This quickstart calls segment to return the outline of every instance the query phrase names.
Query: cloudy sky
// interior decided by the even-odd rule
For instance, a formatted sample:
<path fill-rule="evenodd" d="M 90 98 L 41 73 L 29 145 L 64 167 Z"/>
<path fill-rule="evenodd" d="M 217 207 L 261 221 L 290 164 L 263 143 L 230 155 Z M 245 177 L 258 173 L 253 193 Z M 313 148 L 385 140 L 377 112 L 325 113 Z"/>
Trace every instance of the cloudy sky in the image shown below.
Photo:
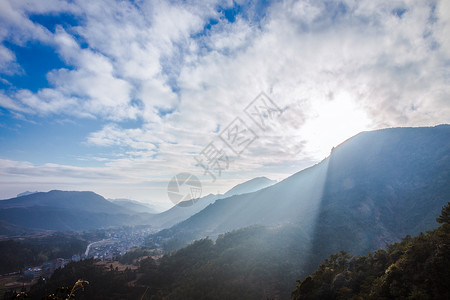
<path fill-rule="evenodd" d="M 280 180 L 325 158 L 333 147 L 360 131 L 397 126 L 428 126 L 450 122 L 450 1 L 354 1 L 184 1 L 0 0 L 0 199 L 8 198 L 26 190 L 92 190 L 108 198 L 124 197 L 153 203 L 166 208 L 172 206 L 166 191 L 169 179 L 181 172 L 193 173 L 202 181 L 203 194 L 224 192 L 239 182 L 261 175 Z M 264 126 L 259 126 L 257 112 L 264 111 L 264 107 L 272 108 L 258 117 L 266 118 Z"/>

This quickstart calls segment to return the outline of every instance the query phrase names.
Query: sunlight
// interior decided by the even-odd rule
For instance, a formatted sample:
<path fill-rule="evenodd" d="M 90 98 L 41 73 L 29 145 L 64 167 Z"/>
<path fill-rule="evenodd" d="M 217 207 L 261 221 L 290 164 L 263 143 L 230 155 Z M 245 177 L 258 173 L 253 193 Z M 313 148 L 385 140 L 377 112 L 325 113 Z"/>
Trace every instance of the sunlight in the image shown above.
<path fill-rule="evenodd" d="M 324 99 L 313 104 L 310 118 L 305 125 L 301 133 L 303 139 L 308 141 L 306 152 L 318 159 L 328 156 L 332 148 L 338 145 L 356 134 L 369 128 L 370 121 L 365 111 L 356 104 L 348 93 L 340 93 L 332 100 Z"/>

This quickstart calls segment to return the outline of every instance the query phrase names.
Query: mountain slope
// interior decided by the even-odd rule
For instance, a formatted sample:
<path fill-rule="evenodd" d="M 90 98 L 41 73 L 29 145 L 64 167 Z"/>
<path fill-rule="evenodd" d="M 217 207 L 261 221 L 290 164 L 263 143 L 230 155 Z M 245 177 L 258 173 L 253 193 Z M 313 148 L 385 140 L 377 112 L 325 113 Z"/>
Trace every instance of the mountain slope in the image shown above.
<path fill-rule="evenodd" d="M 112 203 L 101 196 L 93 192 L 85 191 L 65 191 L 53 190 L 48 192 L 39 192 L 5 200 L 0 201 L 0 209 L 13 208 L 24 208 L 38 206 L 42 206 L 65 209 L 71 209 L 79 211 L 99 212 L 106 213 L 120 213 L 125 211 L 121 206 Z"/>
<path fill-rule="evenodd" d="M 0 220 L 0 240 L 4 239 L 8 239 L 10 237 L 14 236 L 18 236 L 26 234 L 35 233 L 35 231 L 30 229 L 19 227 L 21 226 L 14 225 L 9 223 L 2 220 Z"/>
<path fill-rule="evenodd" d="M 86 230 L 110 226 L 131 225 L 152 225 L 158 228 L 169 227 L 188 218 L 221 197 L 223 195 L 209 195 L 200 199 L 195 205 L 188 207 L 180 207 L 176 206 L 165 212 L 158 214 L 152 213 L 152 208 L 138 202 L 126 199 L 113 199 L 109 201 L 94 192 L 63 191 L 53 190 L 48 192 L 38 192 L 0 201 L 0 221 L 4 221 L 9 227 L 3 226 L 2 235 L 13 235 L 14 231 L 11 226 L 15 225 L 25 229 L 75 230 Z M 261 176 L 240 185 L 236 192 L 250 192 L 273 183 L 274 182 Z"/>
<path fill-rule="evenodd" d="M 10 224 L 26 228 L 35 229 L 66 230 L 84 230 L 93 229 L 110 226 L 148 224 L 153 215 L 143 213 L 139 214 L 112 203 L 101 196 L 92 192 L 58 191 L 54 190 L 46 193 L 41 192 L 5 200 L 0 201 L 0 219 Z"/>
<path fill-rule="evenodd" d="M 350 260 L 350 255 L 344 252 L 336 254 L 325 260 L 313 274 L 298 282 L 297 288 L 293 291 L 291 299 L 450 299 L 450 248 L 448 244 L 450 237 L 450 201 L 447 206 L 443 208 L 441 216 L 436 220 L 440 223 L 444 223 L 438 228 L 413 238 L 407 236 L 399 243 L 388 245 L 386 250 L 378 250 L 372 254 L 360 257 L 355 257 Z"/>
<path fill-rule="evenodd" d="M 223 195 L 220 194 L 216 195 L 210 194 L 197 200 L 194 205 L 185 207 L 175 206 L 168 210 L 157 215 L 152 219 L 152 223 L 155 227 L 163 229 L 164 228 L 168 228 L 178 223 L 187 219 L 193 215 L 199 212 L 209 205 L 215 202 L 216 200 L 228 197 L 234 195 L 248 193 L 256 191 L 274 184 L 276 181 L 263 177 L 258 177 L 237 185 L 228 191 Z"/>
<path fill-rule="evenodd" d="M 36 193 L 38 193 L 38 191 L 33 192 L 29 191 L 27 191 L 17 194 L 16 198 L 17 197 L 19 197 L 28 195 Z"/>
<path fill-rule="evenodd" d="M 225 193 L 222 198 L 229 197 L 233 196 L 257 191 L 270 186 L 276 183 L 277 182 L 266 177 L 258 177 L 237 185 Z"/>
<path fill-rule="evenodd" d="M 138 201 L 127 199 L 108 199 L 108 201 L 120 206 L 129 211 L 136 213 L 149 213 L 154 214 L 158 213 L 156 209 L 145 203 L 143 203 Z"/>
<path fill-rule="evenodd" d="M 434 217 L 445 203 L 450 192 L 450 125 L 422 128 L 396 128 L 360 133 L 334 149 L 329 157 L 319 164 L 295 174 L 281 182 L 260 191 L 219 200 L 185 221 L 169 229 L 150 237 L 149 241 L 162 241 L 170 239 L 178 239 L 186 242 L 206 236 L 214 236 L 227 231 L 255 224 L 278 225 L 293 223 L 298 225 L 310 236 L 311 258 L 317 260 L 340 250 L 347 250 L 354 254 L 362 254 L 395 241 L 408 234 L 412 235 L 435 227 Z"/>

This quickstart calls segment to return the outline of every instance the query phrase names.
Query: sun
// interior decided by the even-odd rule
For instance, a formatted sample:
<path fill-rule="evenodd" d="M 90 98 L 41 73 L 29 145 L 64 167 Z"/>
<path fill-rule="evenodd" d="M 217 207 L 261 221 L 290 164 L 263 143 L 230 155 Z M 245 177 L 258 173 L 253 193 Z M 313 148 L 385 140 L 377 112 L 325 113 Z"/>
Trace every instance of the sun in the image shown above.
<path fill-rule="evenodd" d="M 320 100 L 313 103 L 310 111 L 306 120 L 305 125 L 301 131 L 302 139 L 306 140 L 306 153 L 320 160 L 330 154 L 331 149 L 353 136 L 362 131 L 369 129 L 371 123 L 365 111 L 353 100 L 349 94 L 345 93 L 340 93 L 331 100 L 327 99 Z"/>

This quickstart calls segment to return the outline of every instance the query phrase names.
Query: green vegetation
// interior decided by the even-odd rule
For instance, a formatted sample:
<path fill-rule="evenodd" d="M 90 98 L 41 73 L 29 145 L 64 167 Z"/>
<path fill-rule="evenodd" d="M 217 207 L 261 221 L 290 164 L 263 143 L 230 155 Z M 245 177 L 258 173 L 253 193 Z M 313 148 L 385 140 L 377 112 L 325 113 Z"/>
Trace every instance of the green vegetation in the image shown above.
<path fill-rule="evenodd" d="M 32 298 L 39 299 L 63 287 L 68 287 L 79 279 L 89 281 L 83 292 L 76 295 L 76 299 L 92 299 L 101 295 L 106 299 L 269 299 L 275 298 L 286 299 L 290 296 L 294 299 L 450 299 L 450 225 L 449 220 L 450 202 L 436 220 L 442 224 L 439 228 L 413 238 L 408 236 L 398 243 L 388 245 L 386 250 L 378 250 L 365 256 L 352 257 L 344 251 L 332 255 L 322 263 L 314 273 L 298 283 L 297 288 L 290 294 L 296 278 L 306 275 L 302 271 L 310 270 L 313 266 L 313 262 L 306 263 L 303 254 L 307 252 L 305 238 L 298 227 L 288 225 L 276 228 L 254 226 L 238 230 L 219 236 L 215 242 L 208 238 L 199 240 L 186 247 L 165 256 L 158 260 L 154 260 L 149 250 L 141 248 L 135 249 L 122 258 L 123 262 L 138 264 L 138 270 L 110 268 L 95 264 L 93 259 L 69 264 L 65 268 L 56 270 L 54 274 L 46 283 L 42 280 L 32 288 L 29 294 Z"/>
<path fill-rule="evenodd" d="M 107 270 L 102 266 L 96 265 L 92 259 L 82 261 L 69 263 L 65 268 L 56 270 L 50 280 L 40 280 L 37 284 L 33 286 L 28 294 L 33 299 L 41 299 L 47 296 L 51 293 L 55 295 L 69 292 L 72 285 L 79 280 L 84 281 L 88 281 L 89 285 L 83 285 L 84 291 L 76 294 L 76 299 L 97 299 L 101 296 L 105 299 L 139 299 L 140 289 L 130 287 L 126 284 L 136 278 L 136 274 L 133 270 L 118 271 L 113 268 Z"/>
<path fill-rule="evenodd" d="M 148 250 L 139 248 L 131 251 L 129 255 L 122 258 L 125 262 L 133 261 L 140 264 L 138 270 L 129 270 L 120 271 L 113 268 L 109 269 L 99 266 L 92 260 L 71 263 L 62 269 L 57 270 L 45 285 L 42 281 L 32 288 L 30 295 L 38 299 L 62 286 L 69 286 L 79 278 L 90 282 L 78 299 L 92 299 L 92 295 L 101 295 L 106 299 L 138 299 L 145 293 L 144 299 L 160 299 L 164 298 L 177 299 L 215 299 L 219 298 L 238 299 L 255 299 L 280 297 L 288 299 L 296 278 L 301 275 L 298 268 L 305 245 L 297 227 L 268 228 L 261 226 L 253 226 L 248 228 L 238 230 L 219 236 L 215 243 L 209 238 L 199 240 L 188 246 L 173 253 L 166 255 L 157 261 L 148 256 Z"/>
<path fill-rule="evenodd" d="M 422 232 L 436 228 L 435 218 L 446 203 L 442 201 L 450 194 L 450 126 L 446 125 L 429 128 L 400 128 L 361 133 L 335 148 L 329 158 L 316 165 L 295 174 L 275 185 L 261 191 L 218 200 L 190 218 L 174 226 L 151 235 L 147 239 L 147 246 L 161 248 L 170 252 L 186 246 L 194 240 L 257 224 L 275 226 L 289 222 L 298 224 L 310 237 L 311 249 L 304 255 L 306 261 L 314 263 L 314 269 L 330 254 L 344 250 L 354 255 L 363 255 L 397 241 L 407 235 L 415 236 Z"/>
<path fill-rule="evenodd" d="M 118 261 L 122 264 L 132 264 L 136 265 L 138 264 L 137 260 L 142 257 L 154 255 L 156 251 L 154 250 L 147 249 L 142 247 L 138 247 L 131 250 L 126 253 L 119 258 Z"/>
<path fill-rule="evenodd" d="M 298 282 L 297 288 L 292 292 L 292 299 L 450 299 L 450 203 L 442 209 L 441 215 L 435 220 L 442 224 L 439 228 L 413 238 L 406 236 L 401 242 L 389 245 L 386 250 L 379 250 L 366 256 L 352 258 L 344 251 L 330 256 L 330 258 L 325 260 L 313 274 Z"/>
<path fill-rule="evenodd" d="M 80 290 L 84 290 L 84 287 L 89 284 L 89 282 L 84 280 L 79 280 L 71 287 L 60 287 L 54 292 L 56 293 L 51 294 L 46 297 L 47 299 L 58 300 L 56 299 L 66 300 L 75 299 L 76 293 L 76 292 Z M 29 295 L 26 293 L 20 293 L 25 295 L 23 296 L 25 296 Z"/>
<path fill-rule="evenodd" d="M 82 253 L 87 246 L 87 242 L 75 234 L 56 233 L 45 237 L 30 239 L 26 241 L 21 241 L 9 240 L 0 242 L 0 274 L 20 271 L 27 267 L 39 265 L 46 261 L 61 257 L 64 258 L 70 258 L 75 253 Z"/>

